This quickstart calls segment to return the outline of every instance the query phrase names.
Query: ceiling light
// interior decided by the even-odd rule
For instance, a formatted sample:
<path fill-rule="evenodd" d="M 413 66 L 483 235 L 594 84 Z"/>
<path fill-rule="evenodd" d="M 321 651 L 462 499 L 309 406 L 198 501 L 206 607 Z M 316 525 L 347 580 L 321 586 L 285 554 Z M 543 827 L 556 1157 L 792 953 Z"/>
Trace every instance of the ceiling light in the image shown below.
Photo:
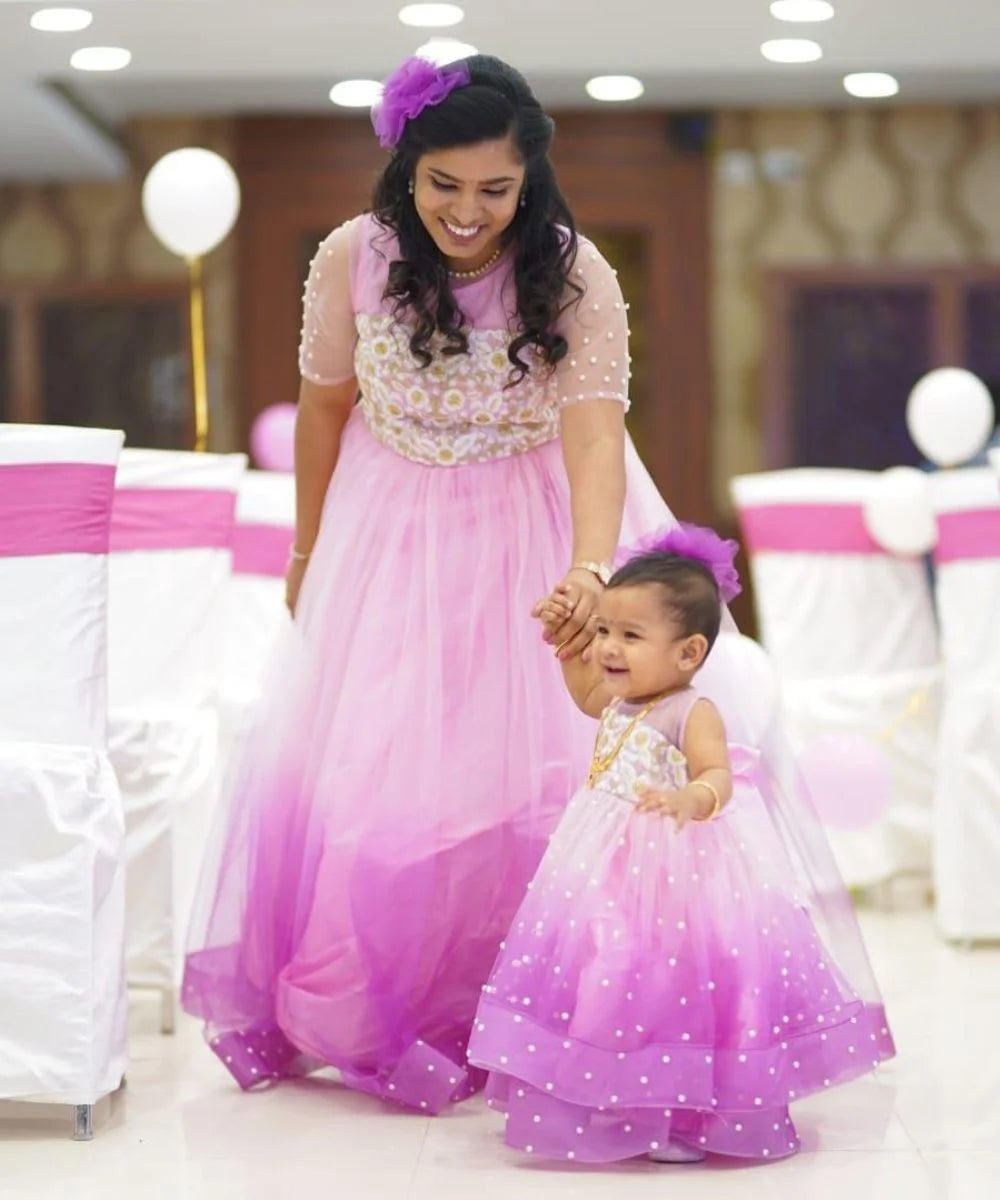
<path fill-rule="evenodd" d="M 860 98 L 885 98 L 897 95 L 901 91 L 897 78 L 887 73 L 875 72 L 850 73 L 844 77 L 843 83 L 846 90 L 850 95 Z"/>
<path fill-rule="evenodd" d="M 399 19 L 404 25 L 423 28 L 447 27 L 459 24 L 464 18 L 464 11 L 457 5 L 446 3 L 420 3 L 404 6 L 399 13 Z"/>
<path fill-rule="evenodd" d="M 333 103 L 343 107 L 360 108 L 371 108 L 382 96 L 382 85 L 377 80 L 357 79 L 343 81 L 333 86 L 329 94 L 329 98 Z"/>
<path fill-rule="evenodd" d="M 118 47 L 88 47 L 77 50 L 72 56 L 70 62 L 72 67 L 79 70 L 100 72 L 120 70 L 128 66 L 132 59 L 131 53 L 126 49 Z"/>
<path fill-rule="evenodd" d="M 433 38 L 416 50 L 416 55 L 441 67 L 478 54 L 476 47 L 456 39 L 442 38 Z"/>
<path fill-rule="evenodd" d="M 776 39 L 762 43 L 761 52 L 765 58 L 773 62 L 789 64 L 814 62 L 822 58 L 822 48 L 817 42 L 807 39 Z"/>
<path fill-rule="evenodd" d="M 621 102 L 635 100 L 642 96 L 644 92 L 644 86 L 640 80 L 632 76 L 624 75 L 597 76 L 586 83 L 586 91 L 592 99 L 607 102 Z"/>
<path fill-rule="evenodd" d="M 770 6 L 770 13 L 778 20 L 795 23 L 816 23 L 828 21 L 834 17 L 835 13 L 833 5 L 826 0 L 775 0 Z"/>
<path fill-rule="evenodd" d="M 77 32 L 85 29 L 90 26 L 93 20 L 93 15 L 89 10 L 78 8 L 49 8 L 36 11 L 30 19 L 30 26 L 36 30 L 46 32 Z"/>

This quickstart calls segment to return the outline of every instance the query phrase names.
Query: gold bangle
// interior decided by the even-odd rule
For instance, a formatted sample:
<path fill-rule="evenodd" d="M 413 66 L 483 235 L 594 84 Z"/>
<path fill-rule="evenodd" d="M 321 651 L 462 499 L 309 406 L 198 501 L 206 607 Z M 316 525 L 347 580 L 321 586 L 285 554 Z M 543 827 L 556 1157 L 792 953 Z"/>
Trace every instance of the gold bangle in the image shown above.
<path fill-rule="evenodd" d="M 722 811 L 723 803 L 720 794 L 714 785 L 705 780 L 697 779 L 690 782 L 690 786 L 706 788 L 713 798 L 714 802 L 713 808 L 709 816 L 700 819 L 705 822 L 715 820 Z"/>

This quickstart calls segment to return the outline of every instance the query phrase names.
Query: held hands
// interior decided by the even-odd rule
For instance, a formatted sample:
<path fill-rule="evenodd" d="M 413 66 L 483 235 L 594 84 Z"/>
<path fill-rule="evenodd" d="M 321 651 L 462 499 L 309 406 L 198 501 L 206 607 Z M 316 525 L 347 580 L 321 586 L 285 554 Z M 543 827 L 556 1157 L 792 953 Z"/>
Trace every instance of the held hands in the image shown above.
<path fill-rule="evenodd" d="M 715 807 L 712 795 L 703 787 L 693 787 L 689 785 L 677 790 L 648 789 L 641 792 L 636 807 L 636 812 L 645 813 L 656 813 L 664 817 L 673 817 L 678 831 L 691 821 L 702 822 L 709 819 Z"/>
<path fill-rule="evenodd" d="M 544 642 L 556 646 L 557 656 L 562 662 L 583 654 L 585 661 L 595 633 L 597 604 L 603 592 L 603 586 L 597 578 L 587 570 L 573 569 L 550 595 L 535 606 L 531 614 L 542 622 Z"/>

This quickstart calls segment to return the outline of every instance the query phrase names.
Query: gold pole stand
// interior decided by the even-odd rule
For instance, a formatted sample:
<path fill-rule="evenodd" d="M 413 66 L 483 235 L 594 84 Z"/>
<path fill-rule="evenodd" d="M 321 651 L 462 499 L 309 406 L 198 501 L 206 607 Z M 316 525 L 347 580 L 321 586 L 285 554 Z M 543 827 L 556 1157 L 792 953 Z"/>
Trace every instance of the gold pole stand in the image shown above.
<path fill-rule="evenodd" d="M 206 365 L 204 299 L 201 258 L 197 256 L 188 259 L 190 286 L 190 321 L 195 427 L 194 449 L 198 452 L 205 452 L 208 444 L 209 414 Z"/>

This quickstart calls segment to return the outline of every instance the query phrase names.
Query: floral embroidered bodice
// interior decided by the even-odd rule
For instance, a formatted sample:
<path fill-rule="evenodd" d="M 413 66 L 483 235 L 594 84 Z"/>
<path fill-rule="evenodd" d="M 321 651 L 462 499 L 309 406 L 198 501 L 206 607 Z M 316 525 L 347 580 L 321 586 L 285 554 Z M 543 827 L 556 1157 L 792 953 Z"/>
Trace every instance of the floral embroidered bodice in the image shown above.
<path fill-rule="evenodd" d="M 676 743 L 680 738 L 684 719 L 698 696 L 684 694 L 683 716 L 676 717 L 673 710 L 678 708 L 677 699 L 671 697 L 631 730 L 613 762 L 594 779 L 594 789 L 631 801 L 645 788 L 681 788 L 689 781 L 686 758 Z M 605 712 L 597 739 L 594 758 L 601 760 L 609 757 L 634 718 L 635 713 L 613 706 Z M 673 737 L 661 729 L 656 725 L 663 725 Z"/>
<path fill-rule="evenodd" d="M 580 239 L 571 278 L 584 292 L 578 303 L 574 292 L 558 324 L 568 349 L 554 369 L 541 362 L 533 346 L 519 353 L 531 370 L 511 387 L 512 367 L 507 351 L 518 327 L 510 250 L 482 277 L 452 285 L 465 322 L 469 353 L 450 355 L 435 353 L 430 366 L 422 367 L 409 348 L 410 327 L 384 296 L 390 263 L 400 254 L 394 237 L 367 215 L 343 225 L 323 241 L 311 266 L 306 292 L 299 360 L 302 377 L 323 387 L 357 379 L 362 415 L 371 433 L 386 446 L 412 461 L 439 467 L 484 462 L 525 453 L 559 437 L 561 409 L 588 400 L 614 400 L 628 406 L 629 363 L 626 309 L 615 273 L 587 239 Z"/>

